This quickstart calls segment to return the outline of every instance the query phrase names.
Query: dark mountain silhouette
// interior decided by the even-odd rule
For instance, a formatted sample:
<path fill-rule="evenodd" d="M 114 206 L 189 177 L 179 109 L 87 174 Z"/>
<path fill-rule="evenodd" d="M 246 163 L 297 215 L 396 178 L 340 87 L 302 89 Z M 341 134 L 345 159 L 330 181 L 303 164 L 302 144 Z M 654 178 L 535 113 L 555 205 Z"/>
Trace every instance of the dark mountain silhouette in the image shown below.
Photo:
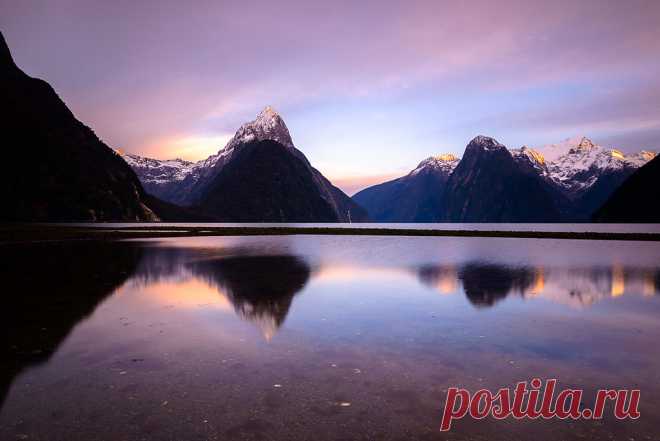
<path fill-rule="evenodd" d="M 319 181 L 313 170 L 301 159 L 292 154 L 276 141 L 266 140 L 244 143 L 232 159 L 210 182 L 201 199 L 198 206 L 201 211 L 215 216 L 226 221 L 317 222 L 329 222 L 346 221 L 352 207 L 352 215 L 357 221 L 364 218 L 362 210 L 354 204 L 342 200 L 343 194 L 332 193 L 333 189 L 327 186 L 329 193 L 323 194 L 319 186 Z M 338 196 L 339 202 L 333 199 Z"/>
<path fill-rule="evenodd" d="M 445 185 L 452 171 L 459 161 L 455 156 L 449 154 L 428 158 L 423 161 L 412 171 L 407 175 L 400 178 L 366 188 L 353 196 L 353 200 L 366 209 L 371 219 L 378 222 L 438 222 L 442 217 L 442 204 Z"/>
<path fill-rule="evenodd" d="M 172 203 L 166 202 L 150 194 L 146 194 L 143 200 L 157 215 L 160 220 L 166 222 L 214 222 L 219 221 L 217 217 L 208 214 L 202 213 L 197 209 L 189 207 L 183 207 Z"/>
<path fill-rule="evenodd" d="M 460 168 L 456 168 L 457 161 L 440 161 L 445 155 L 426 159 L 409 175 L 365 189 L 353 196 L 354 200 L 367 209 L 372 219 L 384 222 L 430 222 L 467 220 L 496 222 L 506 220 L 512 222 L 579 222 L 588 221 L 592 215 L 633 172 L 657 155 L 649 151 L 626 154 L 617 149 L 600 146 L 582 135 L 536 149 L 525 146 L 514 149 L 499 148 L 501 152 L 468 156 Z M 452 193 L 446 188 L 454 170 L 458 170 L 463 176 L 454 176 L 452 184 L 461 194 Z M 541 211 L 525 210 L 526 200 L 539 202 L 542 207 Z M 446 200 L 455 205 L 452 212 L 447 212 Z M 472 202 L 464 199 L 467 193 L 472 194 Z M 444 164 L 444 167 L 428 167 L 433 164 Z M 509 152 L 516 165 L 512 163 L 505 150 Z M 521 184 L 529 182 L 531 187 Z"/>
<path fill-rule="evenodd" d="M 652 223 L 660 222 L 660 186 L 660 156 L 657 156 L 632 174 L 628 178 L 594 214 L 593 220 L 600 222 L 629 222 Z"/>
<path fill-rule="evenodd" d="M 492 138 L 477 136 L 467 145 L 464 156 L 447 181 L 443 206 L 443 220 L 453 222 L 550 222 L 559 221 L 561 216 L 557 201 L 558 197 L 547 183 L 530 167 L 523 167 L 514 159 L 510 151 Z"/>
<path fill-rule="evenodd" d="M 6 166 L 0 176 L 0 197 L 4 203 L 0 220 L 9 221 L 135 221 L 157 220 L 157 216 L 145 203 L 145 193 L 136 175 L 121 157 L 100 140 L 89 127 L 78 121 L 49 84 L 42 80 L 29 77 L 15 65 L 4 38 L 0 33 L 0 106 L 2 113 L 0 124 L 5 147 L 3 162 Z"/>
<path fill-rule="evenodd" d="M 336 222 L 363 221 L 367 219 L 367 213 L 312 166 L 302 152 L 295 148 L 286 125 L 280 115 L 270 107 L 266 107 L 255 120 L 242 125 L 226 146 L 215 155 L 197 163 L 178 160 L 162 161 L 125 154 L 126 161 L 131 165 L 147 188 L 151 189 L 156 195 L 222 221 L 243 222 Z"/>
<path fill-rule="evenodd" d="M 607 171 L 602 173 L 591 187 L 577 197 L 573 202 L 572 215 L 572 219 L 578 221 L 589 221 L 591 217 L 636 170 L 629 168 L 623 168 L 625 169 Z"/>

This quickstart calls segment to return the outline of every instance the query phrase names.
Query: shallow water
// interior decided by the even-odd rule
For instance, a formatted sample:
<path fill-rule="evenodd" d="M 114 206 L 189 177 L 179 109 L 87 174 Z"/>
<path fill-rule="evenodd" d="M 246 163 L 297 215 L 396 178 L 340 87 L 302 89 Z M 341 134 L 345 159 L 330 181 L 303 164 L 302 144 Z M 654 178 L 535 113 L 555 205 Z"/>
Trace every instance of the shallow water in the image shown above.
<path fill-rule="evenodd" d="M 158 439 L 265 439 L 269 440 L 338 439 L 657 439 L 660 409 L 660 243 L 489 238 L 321 236 L 280 236 L 276 237 L 199 237 L 106 243 L 62 243 L 4 246 L 1 253 L 5 279 L 1 384 L 0 439 Z M 557 378 L 562 387 L 584 388 L 588 398 L 599 388 L 639 388 L 642 392 L 640 420 L 617 421 L 607 415 L 602 421 L 459 420 L 448 434 L 438 430 L 448 387 L 500 389 L 534 377 Z"/>

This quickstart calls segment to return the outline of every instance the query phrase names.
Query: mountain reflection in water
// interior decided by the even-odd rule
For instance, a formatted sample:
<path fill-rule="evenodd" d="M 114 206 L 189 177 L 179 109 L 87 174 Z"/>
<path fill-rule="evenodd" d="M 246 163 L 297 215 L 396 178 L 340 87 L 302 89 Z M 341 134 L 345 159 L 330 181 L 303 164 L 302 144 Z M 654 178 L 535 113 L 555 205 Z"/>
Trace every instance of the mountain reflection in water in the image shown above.
<path fill-rule="evenodd" d="M 636 293 L 644 295 L 654 295 L 660 292 L 660 271 L 653 268 L 628 268 L 618 265 L 607 268 L 569 268 L 517 267 L 487 263 L 467 263 L 457 268 L 453 266 L 421 266 L 418 271 L 420 282 L 444 294 L 456 293 L 460 284 L 467 299 L 476 307 L 491 307 L 511 294 L 526 298 L 539 297 L 559 303 L 580 307 L 588 306 L 608 297 L 617 297 L 627 293 Z"/>
<path fill-rule="evenodd" d="M 657 319 L 660 308 L 660 248 L 655 244 L 489 239 L 342 237 L 221 237 L 162 239 L 151 241 L 51 243 L 4 246 L 1 258 L 4 275 L 0 369 L 0 439 L 254 439 L 336 439 L 338 424 L 358 436 L 369 432 L 379 439 L 438 439 L 439 412 L 448 386 L 497 389 L 534 376 L 555 377 L 587 389 L 639 385 L 645 389 L 647 416 L 660 413 L 656 376 L 659 358 L 653 348 L 660 330 Z M 654 431 L 658 421 L 648 417 L 631 426 L 605 421 L 601 426 L 579 421 L 573 426 L 541 422 L 515 429 L 490 420 L 457 424 L 456 439 L 530 439 L 538 427 L 553 427 L 538 439 L 547 439 L 559 429 L 561 438 L 642 439 Z"/>
<path fill-rule="evenodd" d="M 281 256 L 242 256 L 219 259 L 197 261 L 190 264 L 191 271 L 197 276 L 204 279 L 210 284 L 217 286 L 219 290 L 225 293 L 240 317 L 258 325 L 267 339 L 271 338 L 282 325 L 288 313 L 294 295 L 303 289 L 310 276 L 310 269 L 304 261 L 296 257 L 285 255 Z"/>
<path fill-rule="evenodd" d="M 224 254 L 225 250 L 201 249 L 194 250 L 174 248 L 147 247 L 134 278 L 138 283 L 145 287 L 163 280 L 173 280 L 180 284 L 191 279 L 196 279 L 217 291 L 217 295 L 223 297 L 230 302 L 238 316 L 258 326 L 266 339 L 270 339 L 284 322 L 295 294 L 302 290 L 309 279 L 311 270 L 305 261 L 295 256 L 287 255 L 248 255 L 249 250 L 232 249 L 230 254 Z M 181 296 L 186 296 L 193 293 L 185 292 Z"/>
<path fill-rule="evenodd" d="M 124 243 L 110 243 L 66 242 L 51 244 L 5 245 L 0 257 L 0 264 L 4 272 L 0 328 L 2 339 L 0 345 L 0 408 L 13 378 L 26 367 L 46 362 L 52 355 L 78 322 L 91 314 L 98 305 L 134 274 L 143 251 L 140 247 Z"/>

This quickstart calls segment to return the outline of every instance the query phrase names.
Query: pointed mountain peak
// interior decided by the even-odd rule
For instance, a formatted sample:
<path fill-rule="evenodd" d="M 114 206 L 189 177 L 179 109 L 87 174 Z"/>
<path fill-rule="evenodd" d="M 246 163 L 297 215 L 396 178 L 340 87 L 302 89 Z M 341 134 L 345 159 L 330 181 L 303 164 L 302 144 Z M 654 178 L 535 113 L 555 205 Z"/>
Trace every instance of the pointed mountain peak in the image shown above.
<path fill-rule="evenodd" d="M 586 137 L 582 136 L 580 139 L 579 143 L 577 144 L 577 148 L 582 149 L 590 149 L 594 147 L 595 146 L 593 142 L 589 139 Z"/>
<path fill-rule="evenodd" d="M 444 172 L 448 174 L 451 173 L 459 161 L 459 158 L 454 155 L 450 153 L 435 156 L 431 156 L 421 161 L 415 169 L 410 173 L 416 174 L 423 170 L 432 170 Z"/>
<path fill-rule="evenodd" d="M 286 125 L 281 116 L 270 106 L 266 106 L 257 116 L 255 120 L 242 125 L 228 144 L 226 148 L 231 148 L 241 143 L 269 140 L 275 141 L 289 148 L 293 148 L 293 143 Z"/>
<path fill-rule="evenodd" d="M 279 114 L 272 106 L 268 105 L 257 115 L 257 120 L 270 120 L 276 118 L 281 118 Z"/>
<path fill-rule="evenodd" d="M 540 146 L 535 148 L 538 152 L 542 153 L 548 163 L 554 162 L 567 155 L 573 155 L 577 154 L 581 155 L 599 147 L 590 140 L 590 139 L 581 135 L 565 139 L 559 143 Z"/>
<path fill-rule="evenodd" d="M 466 153 L 469 151 L 497 151 L 502 150 L 507 151 L 505 146 L 494 139 L 493 138 L 481 135 L 478 135 L 470 141 L 466 148 Z"/>
<path fill-rule="evenodd" d="M 252 123 L 257 126 L 261 127 L 265 130 L 271 129 L 280 126 L 284 126 L 286 128 L 284 121 L 278 112 L 270 106 L 266 106 L 257 116 L 257 117 Z"/>
<path fill-rule="evenodd" d="M 455 162 L 460 159 L 454 155 L 450 153 L 442 154 L 435 156 L 431 156 L 425 159 L 418 164 L 417 168 L 420 168 L 426 166 L 432 165 L 436 165 L 440 163 L 450 163 Z"/>

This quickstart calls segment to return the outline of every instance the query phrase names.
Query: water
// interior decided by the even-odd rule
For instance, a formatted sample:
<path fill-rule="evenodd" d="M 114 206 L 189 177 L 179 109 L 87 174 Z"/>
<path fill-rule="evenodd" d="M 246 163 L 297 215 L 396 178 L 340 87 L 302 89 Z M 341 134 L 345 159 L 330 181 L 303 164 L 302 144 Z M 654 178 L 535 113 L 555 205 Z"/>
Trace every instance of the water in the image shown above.
<path fill-rule="evenodd" d="M 615 233 L 660 233 L 660 224 L 616 224 L 594 223 L 349 223 L 206 223 L 164 223 L 151 224 L 139 223 L 81 223 L 73 225 L 112 228 L 127 227 L 143 227 L 151 225 L 162 227 L 257 227 L 318 227 L 347 228 L 373 228 L 406 229 L 453 230 L 484 231 L 529 231 L 552 232 L 592 232 Z"/>
<path fill-rule="evenodd" d="M 0 439 L 82 440 L 86 439 L 167 440 L 182 439 L 329 440 L 352 439 L 541 439 L 657 439 L 660 409 L 660 243 L 489 238 L 316 236 L 280 236 L 276 237 L 199 237 L 106 243 L 48 243 L 3 247 L 4 291 L 1 386 Z M 601 421 L 459 420 L 447 435 L 438 431 L 448 386 L 497 389 L 536 377 L 558 379 L 561 387 L 584 388 L 588 398 L 599 388 L 641 388 L 640 420 L 617 421 L 608 415 Z"/>

